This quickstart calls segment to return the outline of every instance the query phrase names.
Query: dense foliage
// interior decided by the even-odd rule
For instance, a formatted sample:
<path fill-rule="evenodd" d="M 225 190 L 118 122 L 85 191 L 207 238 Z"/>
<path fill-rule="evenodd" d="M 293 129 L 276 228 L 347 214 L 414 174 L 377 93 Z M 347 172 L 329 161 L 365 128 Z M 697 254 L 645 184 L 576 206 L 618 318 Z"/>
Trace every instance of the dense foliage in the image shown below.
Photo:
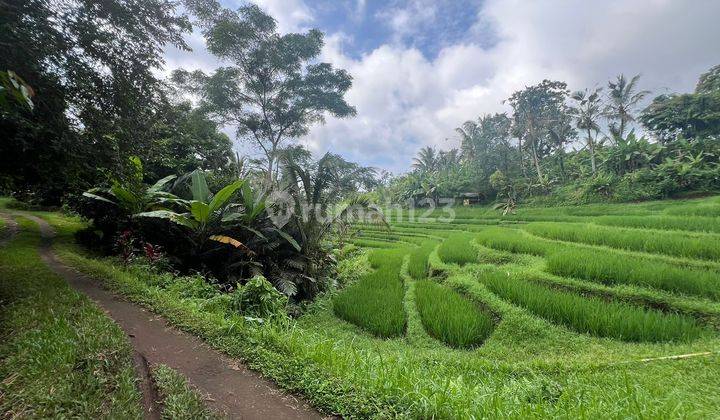
<path fill-rule="evenodd" d="M 696 92 L 688 94 L 659 95 L 640 113 L 640 105 L 649 92 L 638 89 L 639 75 L 628 79 L 623 74 L 609 82 L 606 90 L 599 88 L 571 92 L 563 82 L 546 80 L 516 92 L 507 101 L 513 112 L 482 116 L 474 121 L 467 121 L 457 129 L 461 148 L 442 151 L 427 147 L 420 150 L 410 173 L 389 180 L 377 191 L 382 198 L 398 203 L 439 204 L 441 198 L 470 203 L 497 200 L 505 213 L 511 212 L 520 200 L 563 204 L 597 201 L 628 201 L 667 197 L 692 191 L 705 192 L 720 189 L 720 166 L 716 163 L 720 152 L 720 88 L 718 84 L 720 65 L 700 76 Z M 642 124 L 643 136 L 636 129 L 638 120 Z"/>

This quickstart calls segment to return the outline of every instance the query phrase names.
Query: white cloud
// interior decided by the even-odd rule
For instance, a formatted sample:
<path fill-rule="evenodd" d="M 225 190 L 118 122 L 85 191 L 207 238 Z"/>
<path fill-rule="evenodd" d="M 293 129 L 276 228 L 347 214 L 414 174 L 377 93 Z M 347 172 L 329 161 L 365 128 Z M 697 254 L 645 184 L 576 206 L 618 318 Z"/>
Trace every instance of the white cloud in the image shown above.
<path fill-rule="evenodd" d="M 720 1 L 647 0 L 615 0 L 602 2 L 564 1 L 487 0 L 478 13 L 478 26 L 472 33 L 482 34 L 490 21 L 499 40 L 492 48 L 484 50 L 479 39 L 443 48 L 435 59 L 429 60 L 417 50 L 397 44 L 382 46 L 358 59 L 352 59 L 342 53 L 342 38 L 329 36 L 322 58 L 350 71 L 354 78 L 354 84 L 346 99 L 358 109 L 358 118 L 346 120 L 329 119 L 325 126 L 314 128 L 304 141 L 313 150 L 319 153 L 329 149 L 366 164 L 374 164 L 397 171 L 406 170 L 414 153 L 423 145 L 451 146 L 444 139 L 453 136 L 453 129 L 466 120 L 487 112 L 506 110 L 502 102 L 516 90 L 547 78 L 566 81 L 572 90 L 604 84 L 620 72 L 630 75 L 642 72 L 641 87 L 657 92 L 691 90 L 699 74 L 720 61 L 720 50 L 713 40 L 720 39 L 720 25 L 715 24 L 720 12 Z M 390 22 L 398 27 L 398 37 L 405 36 L 404 24 L 414 19 L 428 18 L 413 13 L 413 7 L 406 13 L 396 10 Z"/>
<path fill-rule="evenodd" d="M 507 110 L 501 102 L 517 90 L 546 78 L 566 81 L 572 90 L 603 84 L 621 72 L 630 75 L 642 72 L 641 87 L 657 93 L 691 90 L 701 72 L 720 62 L 720 27 L 716 21 L 720 13 L 720 3 L 716 0 L 618 0 L 598 1 L 576 0 L 486 0 L 477 12 L 477 22 L 461 43 L 444 46 L 434 58 L 428 58 L 406 42 L 418 28 L 428 28 L 428 22 L 442 22 L 443 7 L 424 0 L 411 0 L 405 8 L 394 6 L 380 16 L 395 34 L 387 43 L 358 58 L 346 53 L 342 46 L 351 47 L 352 38 L 342 33 L 328 34 L 321 59 L 349 71 L 354 76 L 354 85 L 346 97 L 358 110 L 357 118 L 341 120 L 329 118 L 326 125 L 314 127 L 302 141 L 318 154 L 330 150 L 362 163 L 397 171 L 408 169 L 412 156 L 423 145 L 453 146 L 454 127 L 483 113 Z M 282 32 L 302 30 L 317 23 L 304 0 L 255 0 L 277 19 Z M 192 54 L 171 53 L 166 55 L 169 67 L 213 69 L 218 64 L 204 49 L 200 36 L 196 32 L 190 40 L 195 50 Z M 490 31 L 496 42 L 492 47 L 483 49 Z M 357 10 L 365 10 L 365 0 L 356 0 Z"/>

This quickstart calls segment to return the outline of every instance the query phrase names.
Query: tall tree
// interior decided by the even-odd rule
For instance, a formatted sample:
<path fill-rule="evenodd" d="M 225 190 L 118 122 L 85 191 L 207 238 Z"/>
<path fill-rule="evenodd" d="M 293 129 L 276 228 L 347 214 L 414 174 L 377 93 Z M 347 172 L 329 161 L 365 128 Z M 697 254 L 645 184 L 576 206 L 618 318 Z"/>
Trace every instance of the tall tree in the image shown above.
<path fill-rule="evenodd" d="M 610 128 L 611 133 L 615 136 L 624 137 L 627 128 L 635 119 L 636 107 L 641 100 L 651 92 L 645 90 L 637 91 L 637 85 L 640 77 L 639 73 L 629 80 L 623 74 L 619 74 L 615 81 L 608 82 L 608 102 L 605 109 L 605 116 L 611 121 Z"/>
<path fill-rule="evenodd" d="M 234 12 L 222 8 L 216 0 L 188 0 L 187 5 L 198 18 L 210 53 L 233 65 L 220 68 L 208 76 L 202 72 L 175 71 L 174 80 L 189 87 L 202 98 L 202 106 L 209 110 L 223 123 L 236 125 L 238 136 L 255 144 L 265 156 L 267 168 L 266 181 L 268 189 L 272 186 L 278 152 L 286 141 L 307 134 L 313 123 L 322 123 L 328 114 L 339 118 L 353 116 L 357 111 L 344 100 L 345 94 L 351 86 L 352 78 L 346 71 L 335 69 L 328 63 L 317 62 L 323 43 L 323 33 L 315 29 L 303 34 L 297 33 L 279 34 L 275 20 L 253 4 L 243 6 Z"/>
<path fill-rule="evenodd" d="M 652 132 L 662 141 L 667 143 L 675 139 L 679 135 L 689 138 L 720 136 L 720 66 L 715 66 L 707 72 L 701 75 L 695 93 L 681 94 L 661 95 L 655 98 L 652 102 L 641 114 L 640 120 L 647 129 Z"/>
<path fill-rule="evenodd" d="M 417 170 L 423 173 L 428 173 L 433 172 L 437 169 L 438 163 L 438 158 L 436 150 L 433 147 L 427 146 L 420 149 L 417 156 L 413 160 L 413 167 Z"/>
<path fill-rule="evenodd" d="M 571 96 L 575 103 L 572 109 L 576 127 L 586 134 L 586 144 L 590 153 L 591 159 L 591 168 L 593 175 L 597 171 L 595 147 L 598 134 L 600 130 L 599 122 L 602 116 L 602 103 L 601 96 L 602 88 L 597 88 L 593 90 L 576 91 Z"/>
<path fill-rule="evenodd" d="M 142 154 L 151 140 L 147 134 L 161 96 L 161 84 L 154 72 L 163 65 L 162 51 L 166 45 L 188 48 L 181 36 L 190 29 L 189 21 L 176 11 L 176 3 L 170 0 L 108 0 L 102 1 L 80 0 L 6 0 L 0 2 L 0 69 L 15 71 L 37 92 L 34 112 L 16 112 L 3 115 L 0 122 L 1 154 L 0 174 L 14 178 L 12 189 L 41 191 L 43 201 L 57 204 L 61 194 L 86 188 L 81 184 L 97 175 L 96 169 L 114 172 L 126 166 L 128 154 Z"/>
<path fill-rule="evenodd" d="M 530 153 L 540 183 L 544 183 L 543 173 L 540 162 L 543 157 L 551 151 L 555 143 L 551 136 L 553 130 L 559 131 L 558 124 L 567 124 L 567 120 L 563 117 L 566 112 L 565 101 L 569 94 L 566 83 L 557 81 L 544 80 L 540 84 L 528 87 L 523 90 L 515 92 L 508 100 L 513 109 L 513 131 L 516 136 L 524 141 L 525 147 L 530 149 Z"/>

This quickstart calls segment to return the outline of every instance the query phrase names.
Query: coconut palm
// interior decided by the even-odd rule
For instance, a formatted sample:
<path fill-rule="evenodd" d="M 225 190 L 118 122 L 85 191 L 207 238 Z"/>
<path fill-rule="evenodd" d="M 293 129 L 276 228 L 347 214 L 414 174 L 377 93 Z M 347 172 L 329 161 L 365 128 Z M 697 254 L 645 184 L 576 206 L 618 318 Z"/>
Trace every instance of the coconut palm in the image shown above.
<path fill-rule="evenodd" d="M 437 169 L 438 161 L 438 157 L 435 149 L 429 146 L 426 146 L 419 150 L 417 157 L 414 160 L 413 167 L 421 172 L 433 172 Z"/>
<path fill-rule="evenodd" d="M 591 91 L 587 90 L 574 92 L 571 97 L 575 102 L 575 107 L 570 109 L 574 118 L 576 127 L 587 135 L 586 141 L 591 158 L 591 165 L 592 173 L 596 174 L 596 159 L 595 148 L 597 136 L 600 130 L 599 121 L 602 116 L 602 104 L 600 95 L 603 88 L 597 88 Z"/>
<path fill-rule="evenodd" d="M 646 90 L 637 91 L 637 86 L 640 76 L 639 74 L 634 76 L 628 81 L 623 74 L 619 74 L 615 81 L 610 81 L 608 84 L 609 89 L 608 94 L 608 104 L 606 105 L 604 114 L 611 122 L 610 129 L 613 136 L 622 138 L 629 124 L 635 121 L 634 115 L 637 104 L 650 92 Z"/>

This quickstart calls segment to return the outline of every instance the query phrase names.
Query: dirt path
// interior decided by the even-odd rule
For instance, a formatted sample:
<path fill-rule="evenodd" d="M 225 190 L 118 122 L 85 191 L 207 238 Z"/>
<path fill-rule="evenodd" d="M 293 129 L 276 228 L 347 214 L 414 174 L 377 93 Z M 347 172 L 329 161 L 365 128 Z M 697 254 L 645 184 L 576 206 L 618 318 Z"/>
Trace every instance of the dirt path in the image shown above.
<path fill-rule="evenodd" d="M 136 363 L 147 370 L 147 362 L 165 364 L 186 376 L 191 384 L 208 397 L 207 402 L 209 407 L 229 418 L 256 419 L 315 419 L 323 417 L 307 404 L 277 388 L 273 383 L 236 361 L 212 349 L 196 337 L 173 329 L 164 319 L 132 303 L 122 300 L 112 293 L 100 287 L 96 281 L 60 263 L 52 251 L 51 246 L 54 230 L 43 220 L 32 216 L 24 215 L 39 224 L 43 240 L 41 255 L 50 268 L 65 279 L 69 284 L 95 301 L 127 334 L 137 354 Z M 158 414 L 152 401 L 157 399 L 146 372 L 139 372 L 143 382 L 142 386 L 145 399 L 146 415 L 154 419 Z"/>

